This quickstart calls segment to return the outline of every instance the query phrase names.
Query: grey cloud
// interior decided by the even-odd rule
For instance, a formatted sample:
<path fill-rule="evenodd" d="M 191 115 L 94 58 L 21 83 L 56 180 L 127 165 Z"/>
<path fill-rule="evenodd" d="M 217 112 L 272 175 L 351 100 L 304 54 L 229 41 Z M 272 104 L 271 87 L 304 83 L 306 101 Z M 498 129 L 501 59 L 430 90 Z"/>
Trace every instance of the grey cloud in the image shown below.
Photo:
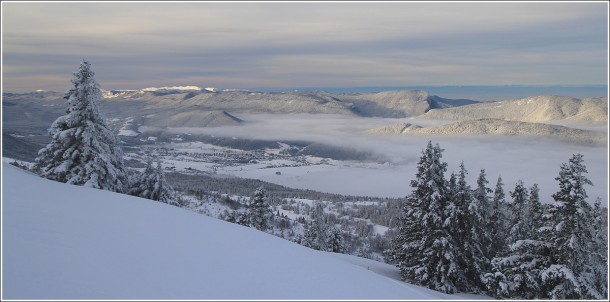
<path fill-rule="evenodd" d="M 602 3 L 252 3 L 9 3 L 3 5 L 3 54 L 8 71 L 4 75 L 5 86 L 9 89 L 17 85 L 15 78 L 23 79 L 26 70 L 46 75 L 57 77 L 72 69 L 82 57 L 91 59 L 99 73 L 108 82 L 129 81 L 126 86 L 172 79 L 177 82 L 196 79 L 210 80 L 221 86 L 289 86 L 378 85 L 501 84 L 593 84 L 607 81 L 605 65 L 599 63 L 607 62 L 607 14 Z M 539 82 L 515 83 L 523 75 L 531 75 L 522 80 Z M 65 58 L 79 58 L 74 62 L 66 62 Z"/>

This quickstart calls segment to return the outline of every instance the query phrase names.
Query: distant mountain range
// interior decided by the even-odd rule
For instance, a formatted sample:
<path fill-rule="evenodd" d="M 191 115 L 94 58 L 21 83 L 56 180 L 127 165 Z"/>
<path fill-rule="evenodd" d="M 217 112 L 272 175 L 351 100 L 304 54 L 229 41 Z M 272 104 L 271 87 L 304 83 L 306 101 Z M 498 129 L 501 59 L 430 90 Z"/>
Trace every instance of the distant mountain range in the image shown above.
<path fill-rule="evenodd" d="M 175 86 L 169 87 L 104 91 L 100 107 L 115 129 L 121 129 L 120 135 L 137 137 L 142 126 L 158 129 L 188 127 L 240 126 L 246 124 L 239 116 L 247 114 L 337 114 L 358 117 L 402 118 L 409 117 L 457 122 L 448 126 L 431 128 L 414 125 L 392 125 L 368 131 L 379 134 L 416 133 L 433 135 L 482 134 L 562 136 L 576 137 L 585 135 L 585 141 L 599 142 L 598 136 L 575 132 L 554 126 L 531 125 L 522 123 L 547 123 L 551 121 L 569 121 L 608 122 L 608 97 L 582 99 L 560 96 L 537 96 L 492 102 L 482 102 L 466 99 L 450 99 L 430 94 L 421 90 L 399 90 L 368 93 L 333 93 L 317 91 L 262 92 L 239 90 L 222 90 L 192 86 Z M 3 94 L 3 133 L 23 135 L 44 135 L 52 122 L 59 116 L 65 114 L 67 103 L 62 92 L 35 91 L 30 93 Z"/>
<path fill-rule="evenodd" d="M 258 92 L 233 90 L 229 91 L 218 91 L 214 88 L 202 88 L 195 86 L 178 86 L 176 87 L 148 88 L 140 90 L 124 90 L 104 91 L 101 106 L 108 118 L 118 121 L 133 118 L 133 124 L 158 127 L 210 127 L 242 124 L 239 114 L 287 114 L 296 113 L 319 114 L 341 114 L 354 116 L 398 118 L 421 115 L 433 109 L 449 108 L 466 104 L 479 103 L 471 100 L 453 100 L 430 95 L 426 92 L 418 90 L 390 91 L 375 93 L 334 94 L 323 92 Z M 62 93 L 38 91 L 29 93 L 3 95 L 3 107 L 6 111 L 5 122 L 38 129 L 42 126 L 47 127 L 57 116 L 62 115 L 67 105 Z"/>

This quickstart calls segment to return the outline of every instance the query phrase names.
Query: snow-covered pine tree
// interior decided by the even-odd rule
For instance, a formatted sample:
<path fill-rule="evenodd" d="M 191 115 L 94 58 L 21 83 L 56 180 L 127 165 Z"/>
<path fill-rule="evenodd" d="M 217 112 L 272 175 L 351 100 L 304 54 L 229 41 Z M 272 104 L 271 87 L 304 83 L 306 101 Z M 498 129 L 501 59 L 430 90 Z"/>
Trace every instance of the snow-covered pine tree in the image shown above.
<path fill-rule="evenodd" d="M 596 245 L 596 219 L 594 215 L 594 210 L 587 201 L 586 185 L 594 185 L 586 176 L 587 170 L 583 162 L 583 154 L 574 154 L 567 164 L 561 164 L 559 176 L 555 178 L 559 183 L 559 191 L 552 195 L 555 201 L 549 209 L 551 219 L 547 221 L 548 241 L 552 245 L 551 254 L 551 264 L 542 271 L 541 275 L 545 290 L 549 298 L 556 299 L 602 299 L 607 298 L 607 285 L 598 279 L 607 263 L 600 264 L 600 260 L 594 251 L 600 249 Z"/>
<path fill-rule="evenodd" d="M 533 230 L 532 225 L 531 213 L 529 210 L 529 194 L 522 180 L 518 180 L 513 191 L 509 192 L 513 200 L 509 205 L 511 210 L 510 225 L 511 226 L 508 232 L 507 242 L 511 244 L 519 240 L 526 239 L 530 239 Z"/>
<path fill-rule="evenodd" d="M 254 193 L 254 197 L 248 208 L 249 225 L 257 229 L 262 231 L 266 231 L 270 226 L 270 219 L 272 219 L 273 214 L 271 209 L 269 205 L 266 201 L 266 192 L 263 187 L 259 187 Z"/>
<path fill-rule="evenodd" d="M 327 239 L 327 251 L 337 253 L 342 253 L 344 252 L 343 241 L 341 232 L 337 227 L 333 226 L 328 229 L 326 237 Z"/>
<path fill-rule="evenodd" d="M 146 166 L 143 172 L 135 175 L 132 180 L 128 193 L 131 195 L 150 199 L 149 197 L 151 192 L 153 188 L 153 179 L 155 171 L 153 167 L 153 160 L 151 156 L 146 159 Z"/>
<path fill-rule="evenodd" d="M 304 236 L 303 237 L 302 244 L 310 248 L 318 250 L 327 251 L 329 246 L 327 246 L 328 240 L 327 235 L 328 229 L 324 217 L 324 212 L 322 203 L 318 202 L 315 202 L 312 211 L 310 215 L 310 219 L 305 226 Z"/>
<path fill-rule="evenodd" d="M 592 215 L 593 215 L 594 227 L 595 232 L 591 256 L 591 267 L 599 269 L 591 273 L 596 280 L 595 287 L 600 289 L 600 294 L 602 295 L 602 299 L 608 299 L 608 290 L 607 286 L 608 282 L 608 237 L 608 227 L 606 218 L 607 208 L 601 208 L 601 199 L 597 198 L 594 204 Z"/>
<path fill-rule="evenodd" d="M 493 193 L 494 194 L 491 203 L 489 219 L 487 228 L 490 235 L 491 245 L 490 243 L 489 254 L 490 258 L 494 257 L 505 249 L 505 239 L 507 230 L 506 225 L 506 216 L 504 213 L 506 206 L 505 195 L 503 187 L 504 185 L 500 175 L 497 180 L 495 189 Z"/>
<path fill-rule="evenodd" d="M 158 158 L 156 168 L 153 168 L 153 162 L 152 158 L 148 158 L 145 170 L 138 176 L 135 182 L 131 185 L 130 194 L 136 196 L 178 206 L 178 204 L 175 200 L 175 194 L 173 188 L 167 181 L 159 159 Z"/>
<path fill-rule="evenodd" d="M 178 206 L 178 204 L 175 200 L 175 192 L 173 188 L 167 181 L 161 163 L 160 159 L 157 159 L 157 163 L 155 171 L 155 180 L 156 180 L 154 188 L 151 199 L 156 200 L 161 202 Z"/>
<path fill-rule="evenodd" d="M 51 141 L 48 145 L 40 150 L 36 159 L 36 170 L 44 177 L 66 183 L 80 185 L 117 192 L 125 192 L 128 180 L 123 161 L 123 153 L 118 145 L 119 141 L 116 135 L 107 124 L 99 109 L 98 103 L 101 98 L 101 91 L 98 84 L 93 77 L 94 73 L 89 62 L 83 60 L 71 81 L 74 87 L 66 92 L 64 97 L 69 103 L 67 114 L 56 119 L 49 130 Z"/>
<path fill-rule="evenodd" d="M 510 245 L 508 251 L 502 256 L 495 257 L 491 261 L 492 273 L 486 275 L 489 294 L 498 298 L 521 299 L 542 299 L 547 297 L 543 289 L 544 287 L 540 277 L 541 273 L 550 263 L 550 258 L 548 255 L 551 247 L 549 243 L 536 237 L 529 239 L 518 240 Z"/>
<path fill-rule="evenodd" d="M 510 193 L 513 198 L 513 202 L 510 206 L 512 211 L 511 224 L 508 240 L 508 250 L 499 252 L 491 261 L 491 272 L 485 276 L 489 292 L 492 296 L 499 298 L 528 299 L 537 299 L 546 297 L 542 290 L 543 285 L 539 274 L 550 262 L 549 253 L 550 245 L 544 240 L 539 229 L 542 214 L 538 194 L 538 186 L 534 185 L 530 190 L 531 194 L 528 194 L 523 182 L 519 180 L 516 185 L 514 191 Z"/>
<path fill-rule="evenodd" d="M 447 205 L 448 188 L 444 174 L 447 168 L 447 164 L 441 161 L 443 151 L 438 144 L 434 146 L 429 141 L 417 165 L 417 171 L 415 179 L 410 184 L 414 191 L 407 197 L 405 205 L 405 212 L 402 218 L 399 233 L 394 241 L 390 257 L 398 265 L 402 279 L 436 290 L 447 293 L 455 293 L 458 289 L 456 285 L 461 283 L 461 273 L 456 253 L 458 249 L 452 237 L 443 225 L 445 220 L 444 212 Z"/>
<path fill-rule="evenodd" d="M 455 285 L 457 290 L 461 292 L 477 292 L 477 286 L 471 279 L 475 273 L 475 262 L 473 258 L 474 250 L 474 246 L 469 235 L 471 222 L 468 212 L 468 208 L 473 199 L 472 190 L 466 179 L 467 171 L 463 162 L 459 165 L 460 169 L 457 179 L 453 172 L 450 178 L 446 205 L 444 208 L 444 220 L 443 227 L 449 235 L 451 241 L 456 248 L 452 252 L 458 267 L 455 277 Z"/>
<path fill-rule="evenodd" d="M 539 189 L 538 184 L 534 184 L 530 189 L 529 194 L 529 205 L 531 213 L 531 227 L 534 232 L 540 232 L 540 229 L 543 225 L 543 208 L 539 196 Z"/>
<path fill-rule="evenodd" d="M 484 275 L 484 282 L 489 295 L 500 298 L 508 298 L 510 295 L 507 278 L 502 273 L 502 268 L 498 260 L 509 253 L 509 248 L 506 241 L 508 230 L 508 223 L 506 197 L 504 193 L 504 185 L 501 174 L 498 178 L 491 203 L 491 212 L 489 216 L 489 222 L 487 227 L 491 237 L 491 244 L 489 249 L 490 257 L 490 271 Z"/>
<path fill-rule="evenodd" d="M 478 291 L 485 290 L 484 277 L 485 273 L 489 272 L 490 266 L 490 259 L 494 256 L 490 256 L 491 236 L 488 228 L 489 222 L 490 203 L 488 195 L 492 190 L 487 187 L 488 182 L 486 178 L 485 170 L 481 168 L 477 181 L 477 187 L 473 192 L 467 208 L 467 219 L 468 223 L 465 232 L 465 240 L 464 244 L 466 264 L 465 269 L 465 274 L 472 286 L 474 291 Z"/>

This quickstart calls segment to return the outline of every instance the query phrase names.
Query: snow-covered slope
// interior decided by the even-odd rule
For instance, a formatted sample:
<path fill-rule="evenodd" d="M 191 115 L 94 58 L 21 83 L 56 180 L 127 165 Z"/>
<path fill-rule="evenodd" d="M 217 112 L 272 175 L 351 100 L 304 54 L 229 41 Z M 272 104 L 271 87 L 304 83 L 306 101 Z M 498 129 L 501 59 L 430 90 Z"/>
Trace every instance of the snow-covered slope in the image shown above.
<path fill-rule="evenodd" d="M 602 122 L 608 122 L 608 100 L 606 97 L 582 99 L 559 96 L 536 96 L 521 99 L 493 102 L 487 102 L 456 107 L 452 108 L 431 110 L 420 117 L 430 119 L 461 120 L 491 118 L 527 122 L 542 122 L 559 120 L 593 121 Z"/>
<path fill-rule="evenodd" d="M 588 130 L 572 128 L 558 125 L 554 125 L 542 123 L 533 123 L 495 119 L 479 119 L 477 120 L 468 120 L 437 126 L 425 128 L 407 123 L 401 123 L 379 128 L 371 129 L 366 133 L 379 134 L 401 134 L 424 135 L 464 136 L 477 135 L 494 135 L 525 136 L 542 137 L 555 139 L 577 144 L 598 145 L 605 145 L 607 140 L 607 135 L 604 133 Z"/>
<path fill-rule="evenodd" d="M 201 110 L 196 105 L 189 109 L 170 110 L 164 111 L 142 119 L 142 124 L 155 127 L 207 127 L 230 126 L 240 125 L 243 121 L 225 111 L 213 111 Z"/>
<path fill-rule="evenodd" d="M 40 178 L 3 162 L 2 223 L 3 242 L 2 299 L 82 299 L 320 299 L 445 299 L 484 298 L 470 295 L 447 295 L 398 281 L 396 267 L 356 257 L 315 251 L 259 231 L 203 216 L 183 209 L 152 201 L 104 191 L 59 183 Z"/>
<path fill-rule="evenodd" d="M 432 100 L 430 96 L 427 92 L 419 90 L 399 90 L 395 91 L 385 91 L 377 93 L 346 95 L 340 95 L 339 98 L 345 101 L 352 102 L 360 114 L 367 116 L 372 116 L 393 117 L 397 118 L 409 116 L 418 116 L 434 108 L 442 108 L 448 106 L 447 104 L 440 104 Z"/>

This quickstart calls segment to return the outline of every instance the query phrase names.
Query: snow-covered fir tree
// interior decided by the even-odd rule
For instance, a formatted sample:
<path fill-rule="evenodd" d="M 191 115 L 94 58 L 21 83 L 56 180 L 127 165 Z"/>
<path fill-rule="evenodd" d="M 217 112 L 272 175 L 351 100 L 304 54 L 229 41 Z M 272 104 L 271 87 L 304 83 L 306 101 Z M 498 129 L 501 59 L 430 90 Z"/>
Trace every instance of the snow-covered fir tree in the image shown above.
<path fill-rule="evenodd" d="M 507 231 L 505 210 L 506 206 L 505 195 L 501 175 L 498 177 L 491 202 L 489 218 L 487 227 L 490 237 L 489 258 L 493 257 L 505 249 L 506 229 Z"/>
<path fill-rule="evenodd" d="M 464 247 L 466 260 L 465 271 L 466 276 L 471 283 L 474 291 L 484 290 L 485 286 L 483 280 L 484 275 L 489 271 L 490 252 L 491 238 L 490 230 L 488 229 L 489 223 L 490 202 L 488 194 L 493 191 L 487 187 L 488 182 L 486 178 L 485 170 L 481 169 L 477 181 L 477 187 L 473 192 L 467 210 L 468 222 L 466 226 Z"/>
<path fill-rule="evenodd" d="M 56 119 L 49 130 L 51 141 L 48 145 L 40 150 L 36 159 L 36 170 L 44 177 L 66 183 L 80 185 L 117 192 L 125 192 L 128 180 L 123 161 L 123 153 L 118 145 L 119 141 L 116 135 L 110 128 L 101 113 L 98 104 L 102 94 L 98 84 L 94 78 L 94 73 L 89 62 L 83 60 L 71 81 L 74 87 L 66 92 L 64 97 L 69 103 L 67 114 Z"/>
<path fill-rule="evenodd" d="M 551 246 L 551 264 L 541 272 L 544 289 L 548 294 L 548 298 L 557 299 L 607 299 L 607 284 L 599 279 L 605 272 L 608 262 L 598 255 L 608 251 L 601 251 L 597 238 L 595 210 L 587 201 L 585 186 L 594 184 L 586 177 L 587 170 L 583 162 L 583 154 L 574 154 L 567 164 L 561 164 L 559 176 L 555 178 L 559 184 L 559 191 L 552 195 L 555 201 L 549 209 L 550 218 L 547 223 L 548 236 L 547 240 Z"/>
<path fill-rule="evenodd" d="M 539 228 L 540 229 L 543 225 L 543 207 L 540 201 L 538 184 L 534 184 L 530 189 L 529 194 L 529 205 L 531 213 L 530 216 L 532 222 L 531 227 L 534 232 L 540 232 Z"/>
<path fill-rule="evenodd" d="M 157 159 L 156 167 L 153 167 L 153 158 L 148 158 L 145 170 L 140 175 L 136 176 L 136 179 L 132 185 L 129 193 L 132 195 L 157 201 L 174 205 L 178 205 L 175 199 L 175 193 L 173 188 L 167 181 L 159 159 Z"/>
<path fill-rule="evenodd" d="M 498 298 L 523 299 L 537 299 L 546 298 L 542 281 L 540 277 L 542 271 L 549 265 L 550 261 L 548 254 L 551 247 L 549 243 L 536 236 L 532 239 L 524 239 L 516 241 L 509 246 L 507 251 L 503 253 L 503 256 L 494 257 L 491 261 L 491 273 L 486 275 L 489 294 Z"/>
<path fill-rule="evenodd" d="M 474 252 L 473 245 L 470 239 L 469 227 L 472 223 L 469 216 L 468 209 L 469 205 L 472 201 L 472 190 L 466 179 L 467 171 L 463 162 L 460 165 L 460 170 L 457 176 L 452 172 L 449 183 L 449 190 L 447 193 L 446 202 L 443 219 L 444 219 L 443 226 L 456 248 L 451 252 L 458 266 L 455 281 L 456 288 L 460 291 L 465 292 L 477 291 L 476 285 L 469 279 L 469 275 L 472 276 L 475 270 L 473 256 Z"/>
<path fill-rule="evenodd" d="M 531 299 L 544 298 L 543 288 L 540 273 L 550 262 L 549 253 L 550 245 L 544 239 L 539 229 L 541 216 L 537 185 L 532 186 L 530 195 L 520 179 L 516 184 L 514 191 L 510 192 L 513 199 L 511 206 L 511 228 L 507 239 L 508 245 L 507 249 L 499 252 L 491 261 L 491 273 L 486 274 L 486 284 L 491 295 L 500 298 Z"/>
<path fill-rule="evenodd" d="M 318 250 L 327 251 L 328 249 L 328 243 L 329 241 L 327 237 L 328 233 L 328 227 L 325 221 L 324 216 L 324 211 L 323 204 L 319 202 L 315 202 L 312 211 L 310 215 L 310 219 L 305 226 L 305 229 L 302 241 L 301 243 L 305 246 Z"/>
<path fill-rule="evenodd" d="M 592 243 L 591 258 L 591 267 L 597 268 L 599 269 L 592 272 L 595 282 L 594 286 L 599 289 L 600 293 L 604 300 L 608 298 L 608 290 L 607 286 L 608 282 L 608 231 L 607 233 L 608 227 L 606 217 L 608 210 L 601 207 L 601 199 L 597 198 L 594 204 L 592 215 L 593 215 L 594 233 L 594 239 Z"/>
<path fill-rule="evenodd" d="M 343 253 L 345 249 L 343 246 L 343 241 L 341 232 L 337 227 L 333 226 L 329 228 L 326 235 L 327 241 L 327 251 L 337 253 Z"/>
<path fill-rule="evenodd" d="M 531 226 L 532 221 L 529 203 L 529 196 L 528 191 L 522 180 L 518 180 L 513 191 L 509 192 L 513 200 L 509 205 L 511 211 L 510 228 L 508 232 L 507 242 L 510 244 L 522 239 L 527 239 L 531 238 L 532 227 Z"/>
<path fill-rule="evenodd" d="M 259 187 L 255 192 L 253 198 L 248 207 L 248 213 L 249 225 L 257 229 L 262 231 L 266 231 L 270 226 L 270 221 L 273 217 L 273 214 L 271 208 L 266 200 L 266 192 L 263 187 Z"/>
<path fill-rule="evenodd" d="M 150 156 L 146 160 L 146 166 L 144 170 L 140 173 L 138 173 L 132 177 L 129 187 L 130 187 L 128 193 L 131 195 L 146 198 L 148 198 L 149 193 L 148 192 L 152 191 L 152 183 L 154 171 L 153 164 L 153 160 Z"/>
<path fill-rule="evenodd" d="M 407 198 L 398 233 L 388 254 L 388 258 L 399 267 L 401 276 L 404 280 L 446 293 L 455 293 L 463 282 L 463 273 L 458 262 L 459 247 L 445 225 L 445 209 L 448 203 L 448 194 L 447 182 L 444 176 L 448 165 L 441 161 L 443 151 L 438 144 L 434 146 L 429 142 L 417 165 L 417 171 L 415 179 L 411 181 L 412 192 Z"/>

